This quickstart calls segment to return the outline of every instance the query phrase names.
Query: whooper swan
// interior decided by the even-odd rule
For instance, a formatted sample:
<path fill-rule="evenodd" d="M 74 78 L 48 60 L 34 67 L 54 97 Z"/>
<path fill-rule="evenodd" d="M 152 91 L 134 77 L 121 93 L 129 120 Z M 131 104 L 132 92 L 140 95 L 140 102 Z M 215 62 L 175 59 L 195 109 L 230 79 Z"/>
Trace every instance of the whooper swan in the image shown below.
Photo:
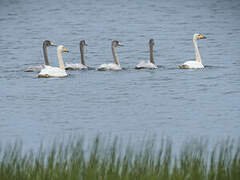
<path fill-rule="evenodd" d="M 135 69 L 156 69 L 157 67 L 155 64 L 154 58 L 153 56 L 153 52 L 154 40 L 152 39 L 150 39 L 149 42 L 150 58 L 150 61 L 145 61 L 147 62 L 143 61 L 140 61 L 140 63 L 136 65 Z"/>
<path fill-rule="evenodd" d="M 120 43 L 120 42 L 116 40 L 112 41 L 112 52 L 114 60 L 114 63 L 107 64 L 103 64 L 98 67 L 97 70 L 101 71 L 112 70 L 122 70 L 122 69 L 118 60 L 116 53 L 116 47 L 120 46 L 124 46 L 121 44 Z"/>
<path fill-rule="evenodd" d="M 46 67 L 39 72 L 38 77 L 43 77 L 47 78 L 52 77 L 63 77 L 67 76 L 67 74 L 65 70 L 64 63 L 62 56 L 62 53 L 65 52 L 69 52 L 63 45 L 59 45 L 57 49 L 57 54 L 59 63 L 59 67 L 44 66 Z"/>
<path fill-rule="evenodd" d="M 44 65 L 32 66 L 29 67 L 25 70 L 23 71 L 28 72 L 40 72 L 45 66 L 49 66 L 50 64 L 48 59 L 47 48 L 47 47 L 52 46 L 56 46 L 55 44 L 48 40 L 45 40 L 43 43 L 43 47 L 44 59 L 45 63 Z"/>
<path fill-rule="evenodd" d="M 194 61 L 188 61 L 183 64 L 179 65 L 179 68 L 184 69 L 193 69 L 204 68 L 204 66 L 203 66 L 199 51 L 198 49 L 197 40 L 201 39 L 205 39 L 207 38 L 199 34 L 194 34 L 193 37 L 193 42 L 195 49 L 196 60 Z"/>
<path fill-rule="evenodd" d="M 77 63 L 73 64 L 73 63 L 70 64 L 66 63 L 66 68 L 64 69 L 69 70 L 81 70 L 88 69 L 88 67 L 85 63 L 84 50 L 84 46 L 87 46 L 87 44 L 85 40 L 81 40 L 83 41 L 80 41 L 80 49 L 81 59 L 81 63 Z"/>

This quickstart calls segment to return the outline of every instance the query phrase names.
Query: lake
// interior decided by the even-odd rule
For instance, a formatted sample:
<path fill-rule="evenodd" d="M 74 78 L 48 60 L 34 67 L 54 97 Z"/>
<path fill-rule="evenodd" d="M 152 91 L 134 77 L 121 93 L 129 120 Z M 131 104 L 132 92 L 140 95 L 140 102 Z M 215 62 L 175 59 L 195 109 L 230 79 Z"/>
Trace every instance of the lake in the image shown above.
<path fill-rule="evenodd" d="M 204 1 L 178 0 L 159 1 L 155 0 L 123 0 L 119 1 L 75 0 L 68 1 L 58 0 L 46 1 L 28 0 L 24 1 L 16 0 L 0 0 L 0 7 L 0 136 L 3 143 L 20 139 L 24 142 L 26 147 L 36 147 L 42 142 L 49 142 L 55 138 L 59 139 L 78 134 L 91 138 L 98 134 L 115 136 L 119 136 L 125 139 L 131 138 L 138 141 L 148 135 L 167 136 L 177 142 L 190 137 L 204 137 L 215 139 L 230 137 L 239 137 L 240 131 L 240 1 L 236 0 L 229 1 L 221 0 Z M 119 71 L 107 71 L 103 72 L 94 70 L 82 71 L 68 71 L 69 76 L 65 78 L 37 78 L 37 72 L 23 72 L 27 67 L 44 63 L 42 52 L 42 42 L 47 39 L 57 44 L 62 44 L 71 52 L 63 55 L 64 63 L 80 63 L 79 41 L 85 39 L 89 45 L 85 51 L 87 65 L 95 68 L 104 63 L 111 63 L 113 59 L 111 52 L 111 41 L 117 39 L 125 46 L 116 48 L 121 66 L 126 69 Z M 186 70 L 178 69 L 178 65 L 188 60 L 194 60 L 195 56 L 192 38 L 194 33 L 202 33 L 207 39 L 198 41 L 199 49 L 205 68 L 196 70 Z M 140 61 L 149 59 L 149 51 L 148 42 L 151 37 L 155 40 L 154 52 L 155 62 L 161 68 L 153 70 L 135 70 L 134 68 Z M 56 47 L 49 47 L 48 51 L 51 65 L 58 66 L 56 51 Z"/>

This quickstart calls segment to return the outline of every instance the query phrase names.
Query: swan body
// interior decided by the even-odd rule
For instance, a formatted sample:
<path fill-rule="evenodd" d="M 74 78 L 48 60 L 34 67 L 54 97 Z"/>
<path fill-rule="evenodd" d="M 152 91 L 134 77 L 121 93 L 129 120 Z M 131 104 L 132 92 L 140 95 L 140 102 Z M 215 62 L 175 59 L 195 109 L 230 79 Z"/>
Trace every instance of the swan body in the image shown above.
<path fill-rule="evenodd" d="M 87 66 L 80 63 L 74 63 L 76 64 L 70 63 L 66 63 L 66 65 L 65 69 L 68 70 L 81 70 L 88 69 L 88 67 Z"/>
<path fill-rule="evenodd" d="M 59 67 L 44 66 L 46 67 L 39 72 L 38 77 L 43 77 L 47 78 L 52 77 L 66 77 L 67 75 L 66 70 L 65 72 L 64 62 L 62 58 L 62 53 L 65 52 L 69 52 L 66 48 L 65 49 L 63 45 L 59 45 L 57 49 L 58 60 L 59 62 Z"/>
<path fill-rule="evenodd" d="M 201 39 L 205 39 L 207 38 L 199 34 L 194 34 L 193 38 L 193 42 L 195 50 L 195 52 L 196 60 L 194 61 L 188 61 L 180 65 L 179 64 L 179 68 L 184 69 L 197 69 L 204 68 L 204 66 L 203 66 L 199 51 L 198 49 L 197 40 Z"/>
<path fill-rule="evenodd" d="M 23 71 L 26 72 L 40 72 L 44 67 L 44 65 L 38 65 L 34 66 L 30 66 L 25 70 Z"/>
<path fill-rule="evenodd" d="M 80 49 L 81 59 L 81 63 L 74 63 L 76 64 L 72 63 L 66 63 L 66 68 L 64 69 L 69 70 L 83 70 L 88 69 L 88 67 L 85 63 L 84 50 L 84 46 L 87 46 L 87 44 L 85 40 L 81 40 L 83 41 L 80 41 Z"/>
<path fill-rule="evenodd" d="M 195 69 L 204 68 L 203 64 L 199 62 L 195 61 L 186 61 L 188 62 L 183 63 L 185 64 L 179 65 L 179 68 L 186 69 Z"/>
<path fill-rule="evenodd" d="M 52 77 L 66 77 L 67 75 L 66 71 L 61 69 L 57 67 L 46 66 L 45 68 L 41 70 L 41 71 L 38 75 L 38 77 L 43 77 L 47 78 Z"/>
<path fill-rule="evenodd" d="M 103 64 L 98 67 L 97 70 L 101 71 L 112 70 L 122 70 L 121 66 L 117 64 L 113 63 L 109 63 L 111 64 Z"/>
<path fill-rule="evenodd" d="M 98 67 L 97 70 L 101 71 L 112 70 L 122 70 L 122 69 L 119 62 L 116 54 L 116 50 L 115 48 L 119 46 L 124 46 L 118 41 L 114 40 L 113 42 L 112 40 L 112 52 L 114 60 L 114 63 L 107 64 L 103 64 Z"/>
<path fill-rule="evenodd" d="M 46 65 L 50 65 L 48 58 L 47 51 L 47 47 L 52 46 L 56 46 L 55 44 L 48 40 L 45 40 L 43 43 L 43 48 L 44 58 L 45 64 L 43 65 L 30 66 L 25 70 L 23 71 L 28 72 L 39 72 L 46 67 L 44 66 Z"/>
<path fill-rule="evenodd" d="M 149 61 L 140 61 L 140 63 L 136 65 L 136 67 L 134 68 L 139 69 L 157 69 L 158 67 L 154 64 Z"/>
<path fill-rule="evenodd" d="M 150 61 L 145 61 L 147 62 L 143 61 L 140 61 L 140 63 L 136 65 L 135 69 L 154 69 L 158 68 L 155 64 L 154 58 L 153 55 L 153 51 L 154 41 L 155 40 L 151 39 L 149 41 L 149 46 L 150 52 L 149 50 L 150 54 L 149 52 L 150 56 Z"/>

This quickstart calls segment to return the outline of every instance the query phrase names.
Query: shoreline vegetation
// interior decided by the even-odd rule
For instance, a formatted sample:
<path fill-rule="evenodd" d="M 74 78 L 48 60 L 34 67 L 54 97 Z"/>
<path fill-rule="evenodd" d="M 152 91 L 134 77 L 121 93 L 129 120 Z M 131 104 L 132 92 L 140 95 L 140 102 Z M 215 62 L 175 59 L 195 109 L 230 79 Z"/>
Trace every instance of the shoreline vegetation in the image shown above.
<path fill-rule="evenodd" d="M 70 138 L 67 143 L 55 143 L 49 148 L 45 150 L 42 146 L 36 151 L 32 151 L 22 152 L 22 144 L 18 142 L 4 146 L 0 145 L 0 179 L 3 180 L 236 180 L 240 179 L 240 140 L 232 139 L 228 138 L 211 146 L 207 140 L 201 139 L 193 139 L 185 143 L 179 148 L 173 149 L 174 145 L 169 139 L 163 139 L 159 142 L 152 140 L 146 141 L 137 148 L 133 142 L 125 146 L 121 145 L 121 141 L 117 138 L 108 142 L 100 137 L 96 137 L 87 148 L 83 138 Z"/>

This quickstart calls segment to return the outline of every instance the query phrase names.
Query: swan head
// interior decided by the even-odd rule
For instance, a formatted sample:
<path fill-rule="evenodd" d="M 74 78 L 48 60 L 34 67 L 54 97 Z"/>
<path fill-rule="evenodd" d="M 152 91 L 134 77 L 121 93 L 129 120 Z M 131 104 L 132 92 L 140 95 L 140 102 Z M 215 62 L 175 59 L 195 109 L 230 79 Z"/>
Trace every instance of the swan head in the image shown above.
<path fill-rule="evenodd" d="M 81 40 L 80 42 L 80 46 L 88 46 L 85 40 Z"/>
<path fill-rule="evenodd" d="M 154 44 L 154 39 L 150 39 L 149 42 L 149 46 L 153 46 Z"/>
<path fill-rule="evenodd" d="M 55 44 L 48 40 L 45 40 L 43 43 L 44 46 L 57 46 Z"/>
<path fill-rule="evenodd" d="M 57 49 L 57 51 L 62 53 L 65 52 L 69 52 L 63 45 L 59 45 Z"/>
<path fill-rule="evenodd" d="M 202 39 L 206 39 L 206 37 L 200 34 L 194 34 L 193 39 L 196 40 Z"/>
<path fill-rule="evenodd" d="M 115 40 L 113 40 L 112 43 L 112 47 L 124 46 L 119 42 L 120 41 Z"/>

